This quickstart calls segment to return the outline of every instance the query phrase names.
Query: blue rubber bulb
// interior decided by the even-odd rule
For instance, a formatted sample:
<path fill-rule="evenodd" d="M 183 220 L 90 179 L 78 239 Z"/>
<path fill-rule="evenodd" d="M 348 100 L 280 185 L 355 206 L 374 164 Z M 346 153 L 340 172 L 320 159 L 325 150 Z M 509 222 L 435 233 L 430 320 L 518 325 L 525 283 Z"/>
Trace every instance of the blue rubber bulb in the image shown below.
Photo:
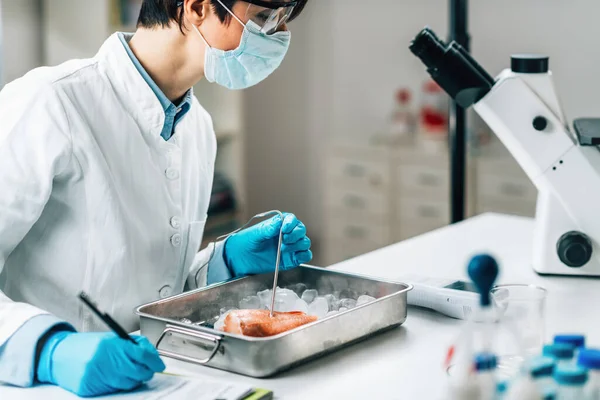
<path fill-rule="evenodd" d="M 490 292 L 497 278 L 499 270 L 498 264 L 494 258 L 486 254 L 478 255 L 472 258 L 468 266 L 468 273 L 475 286 L 476 286 L 480 294 L 480 303 L 482 307 L 487 307 L 491 305 L 491 299 Z"/>

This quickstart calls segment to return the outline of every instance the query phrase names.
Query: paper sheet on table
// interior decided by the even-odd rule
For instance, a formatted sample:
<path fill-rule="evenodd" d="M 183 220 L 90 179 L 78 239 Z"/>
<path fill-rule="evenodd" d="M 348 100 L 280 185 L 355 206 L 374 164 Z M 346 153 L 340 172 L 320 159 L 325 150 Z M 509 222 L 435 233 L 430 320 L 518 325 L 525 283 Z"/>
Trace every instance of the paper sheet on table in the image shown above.
<path fill-rule="evenodd" d="M 124 392 L 115 394 L 108 396 L 96 397 L 96 399 L 109 400 L 115 399 L 134 400 L 192 399 L 197 400 L 240 400 L 245 398 L 250 395 L 253 391 L 251 387 L 244 385 L 236 385 L 217 381 L 183 377 L 161 374 L 155 374 L 154 378 L 139 389 L 129 392 Z"/>

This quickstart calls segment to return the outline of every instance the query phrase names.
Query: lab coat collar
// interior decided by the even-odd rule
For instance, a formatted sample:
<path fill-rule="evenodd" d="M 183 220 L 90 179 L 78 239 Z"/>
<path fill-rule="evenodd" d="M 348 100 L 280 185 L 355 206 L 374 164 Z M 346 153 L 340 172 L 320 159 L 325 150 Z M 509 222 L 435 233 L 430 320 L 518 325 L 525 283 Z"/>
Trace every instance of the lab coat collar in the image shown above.
<path fill-rule="evenodd" d="M 131 60 L 119 37 L 119 33 L 115 33 L 108 38 L 100 49 L 96 57 L 108 76 L 119 99 L 124 107 L 136 121 L 145 135 L 150 135 L 151 139 L 163 141 L 161 134 L 165 120 L 164 108 L 155 94 Z M 124 33 L 127 40 L 131 38 L 132 34 Z M 193 96 L 193 90 L 188 94 Z"/>

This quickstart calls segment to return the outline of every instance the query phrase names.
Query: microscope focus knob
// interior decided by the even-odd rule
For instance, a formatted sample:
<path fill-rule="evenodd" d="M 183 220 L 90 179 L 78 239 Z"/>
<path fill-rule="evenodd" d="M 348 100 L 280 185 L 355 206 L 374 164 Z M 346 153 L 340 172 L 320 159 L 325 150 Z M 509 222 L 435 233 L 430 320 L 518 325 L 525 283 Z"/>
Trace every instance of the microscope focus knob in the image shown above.
<path fill-rule="evenodd" d="M 567 267 L 578 268 L 584 266 L 591 258 L 593 250 L 591 240 L 583 233 L 575 231 L 571 231 L 564 234 L 557 242 L 557 250 L 559 258 Z"/>
<path fill-rule="evenodd" d="M 536 116 L 534 119 L 532 124 L 535 130 L 539 131 L 543 131 L 547 128 L 548 124 L 548 122 L 546 118 L 542 116 Z"/>

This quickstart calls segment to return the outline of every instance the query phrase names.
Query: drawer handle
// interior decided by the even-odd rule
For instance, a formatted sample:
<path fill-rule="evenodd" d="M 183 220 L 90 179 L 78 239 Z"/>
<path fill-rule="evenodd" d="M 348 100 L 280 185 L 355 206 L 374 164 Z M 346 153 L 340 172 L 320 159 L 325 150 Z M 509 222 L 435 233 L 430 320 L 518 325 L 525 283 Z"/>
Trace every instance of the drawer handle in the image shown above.
<path fill-rule="evenodd" d="M 343 202 L 346 206 L 350 208 L 354 208 L 365 209 L 366 207 L 366 203 L 365 199 L 358 196 L 352 195 L 348 195 L 344 196 Z"/>
<path fill-rule="evenodd" d="M 418 208 L 419 216 L 427 218 L 435 218 L 440 216 L 440 214 L 436 208 L 431 206 L 421 206 Z"/>
<path fill-rule="evenodd" d="M 362 239 L 366 237 L 366 230 L 363 228 L 358 227 L 354 226 L 350 226 L 345 228 L 345 236 L 349 238 L 358 239 Z"/>
<path fill-rule="evenodd" d="M 436 187 L 440 185 L 440 181 L 436 175 L 430 174 L 419 174 L 417 180 L 419 184 L 423 186 Z"/>
<path fill-rule="evenodd" d="M 216 354 L 220 346 L 221 341 L 221 337 L 216 336 L 205 333 L 170 325 L 167 325 L 163 332 L 157 341 L 155 348 L 156 347 L 160 355 L 172 358 L 176 360 L 198 364 L 206 364 L 210 362 Z M 209 341 L 215 344 L 208 357 L 204 359 L 199 359 L 183 355 L 173 352 L 165 350 L 160 350 L 159 347 L 164 338 L 169 334 L 173 334 L 174 333 L 184 336 L 188 336 L 194 339 L 199 339 Z"/>
<path fill-rule="evenodd" d="M 524 196 L 525 192 L 525 188 L 522 186 L 517 184 L 507 183 L 503 183 L 500 187 L 500 192 L 505 195 L 512 196 L 520 196 L 518 197 Z"/>
<path fill-rule="evenodd" d="M 355 178 L 364 177 L 366 173 L 366 170 L 364 166 L 353 164 L 349 164 L 345 166 L 344 172 L 347 176 Z"/>

